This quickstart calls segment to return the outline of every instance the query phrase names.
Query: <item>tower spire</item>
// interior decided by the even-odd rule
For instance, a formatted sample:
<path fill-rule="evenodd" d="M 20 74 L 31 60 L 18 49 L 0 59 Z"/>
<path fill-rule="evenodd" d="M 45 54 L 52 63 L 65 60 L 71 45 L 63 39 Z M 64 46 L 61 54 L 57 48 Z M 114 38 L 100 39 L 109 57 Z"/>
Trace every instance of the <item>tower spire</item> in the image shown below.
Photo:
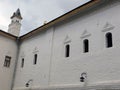
<path fill-rule="evenodd" d="M 19 36 L 21 25 L 21 20 L 23 19 L 21 15 L 21 13 L 19 7 L 16 11 L 16 13 L 15 11 L 11 17 L 10 16 L 11 20 L 11 24 L 10 22 L 8 31 L 11 35 L 12 34 L 16 36 Z"/>
<path fill-rule="evenodd" d="M 15 17 L 16 17 L 22 20 L 22 16 L 21 15 L 19 7 L 16 11 L 16 13 L 15 11 L 11 17 L 11 19 Z"/>

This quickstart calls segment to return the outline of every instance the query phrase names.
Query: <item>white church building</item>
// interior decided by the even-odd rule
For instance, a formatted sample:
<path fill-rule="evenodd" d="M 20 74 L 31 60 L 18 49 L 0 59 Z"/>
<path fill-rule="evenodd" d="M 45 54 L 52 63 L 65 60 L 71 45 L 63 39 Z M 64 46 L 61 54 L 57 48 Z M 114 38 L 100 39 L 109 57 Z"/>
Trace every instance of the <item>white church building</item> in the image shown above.
<path fill-rule="evenodd" d="M 4 32 L 5 31 L 0 30 L 0 72 L 0 90 L 120 90 L 120 0 L 91 0 L 83 5 L 78 7 L 63 15 L 49 22 L 22 36 L 19 36 L 21 24 L 22 17 L 19 9 L 12 15 L 11 19 L 11 23 L 9 26 L 8 33 Z"/>

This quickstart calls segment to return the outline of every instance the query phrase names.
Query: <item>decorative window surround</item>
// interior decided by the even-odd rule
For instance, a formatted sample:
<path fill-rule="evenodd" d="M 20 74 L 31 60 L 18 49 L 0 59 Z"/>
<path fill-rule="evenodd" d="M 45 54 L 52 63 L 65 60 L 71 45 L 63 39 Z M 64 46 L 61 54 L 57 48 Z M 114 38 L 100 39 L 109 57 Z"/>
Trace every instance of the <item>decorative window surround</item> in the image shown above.
<path fill-rule="evenodd" d="M 91 34 L 85 29 L 80 38 L 85 38 L 91 36 Z"/>
<path fill-rule="evenodd" d="M 71 40 L 68 35 L 67 35 L 64 41 L 64 44 L 70 43 L 71 41 Z"/>
<path fill-rule="evenodd" d="M 33 51 L 33 54 L 37 54 L 39 51 L 37 47 L 35 47 Z"/>
<path fill-rule="evenodd" d="M 92 36 L 91 35 L 91 33 L 90 33 L 85 29 L 82 34 L 81 37 L 81 38 L 83 42 L 83 53 L 88 53 L 89 51 L 89 41 L 88 37 Z"/>
<path fill-rule="evenodd" d="M 108 22 L 107 21 L 103 28 L 102 32 L 104 32 L 112 30 L 116 27 L 114 26 Z"/>
<path fill-rule="evenodd" d="M 69 58 L 70 56 L 70 44 L 72 40 L 70 39 L 68 35 L 67 35 L 64 40 L 64 54 L 65 58 Z"/>
<path fill-rule="evenodd" d="M 21 53 L 21 58 L 24 58 L 25 56 L 24 52 Z"/>

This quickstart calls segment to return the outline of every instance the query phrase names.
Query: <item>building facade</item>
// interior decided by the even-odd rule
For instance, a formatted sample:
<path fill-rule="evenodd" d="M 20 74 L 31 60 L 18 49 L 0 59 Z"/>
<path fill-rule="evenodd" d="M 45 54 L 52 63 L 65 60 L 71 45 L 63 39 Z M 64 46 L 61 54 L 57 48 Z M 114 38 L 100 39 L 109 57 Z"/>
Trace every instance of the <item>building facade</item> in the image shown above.
<path fill-rule="evenodd" d="M 8 51 L 10 52 L 4 52 L 4 54 L 5 59 L 0 59 L 3 60 L 1 63 L 2 66 L 6 59 L 7 58 L 11 60 L 11 68 L 7 68 L 8 70 L 4 73 L 0 75 L 3 80 L 10 80 L 8 88 L 2 89 L 5 90 L 11 90 L 9 88 L 16 90 L 120 90 L 120 73 L 119 69 L 120 61 L 119 62 L 120 57 L 119 52 L 120 54 L 120 47 L 119 49 L 120 41 L 120 32 L 119 30 L 120 26 L 120 22 L 119 18 L 120 14 L 120 0 L 91 0 L 83 5 L 46 24 L 20 37 L 15 37 L 10 34 L 6 33 L 1 39 L 1 43 L 3 43 L 7 40 L 10 42 L 5 43 L 4 50 L 2 51 Z M 4 84 L 0 87 L 4 86 L 7 84 Z M 2 70 L 6 69 L 6 68 L 2 69 Z M 6 79 L 4 75 L 6 75 Z"/>

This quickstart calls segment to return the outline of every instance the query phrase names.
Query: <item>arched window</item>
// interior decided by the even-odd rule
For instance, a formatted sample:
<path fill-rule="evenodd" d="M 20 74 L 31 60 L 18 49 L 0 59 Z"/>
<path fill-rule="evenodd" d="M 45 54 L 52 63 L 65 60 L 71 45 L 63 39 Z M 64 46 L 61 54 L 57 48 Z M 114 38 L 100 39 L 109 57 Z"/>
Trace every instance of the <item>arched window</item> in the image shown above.
<path fill-rule="evenodd" d="M 86 39 L 84 40 L 83 41 L 84 53 L 90 52 L 89 51 L 89 41 L 90 40 Z"/>
<path fill-rule="evenodd" d="M 112 39 L 112 33 L 108 32 L 107 34 L 106 32 L 106 47 L 109 48 L 113 46 Z"/>
<path fill-rule="evenodd" d="M 65 47 L 65 57 L 69 57 L 70 55 L 70 45 L 68 43 Z"/>
<path fill-rule="evenodd" d="M 37 64 L 37 54 L 35 54 L 34 57 L 34 64 Z"/>
<path fill-rule="evenodd" d="M 19 20 L 17 20 L 15 21 L 19 23 Z"/>

